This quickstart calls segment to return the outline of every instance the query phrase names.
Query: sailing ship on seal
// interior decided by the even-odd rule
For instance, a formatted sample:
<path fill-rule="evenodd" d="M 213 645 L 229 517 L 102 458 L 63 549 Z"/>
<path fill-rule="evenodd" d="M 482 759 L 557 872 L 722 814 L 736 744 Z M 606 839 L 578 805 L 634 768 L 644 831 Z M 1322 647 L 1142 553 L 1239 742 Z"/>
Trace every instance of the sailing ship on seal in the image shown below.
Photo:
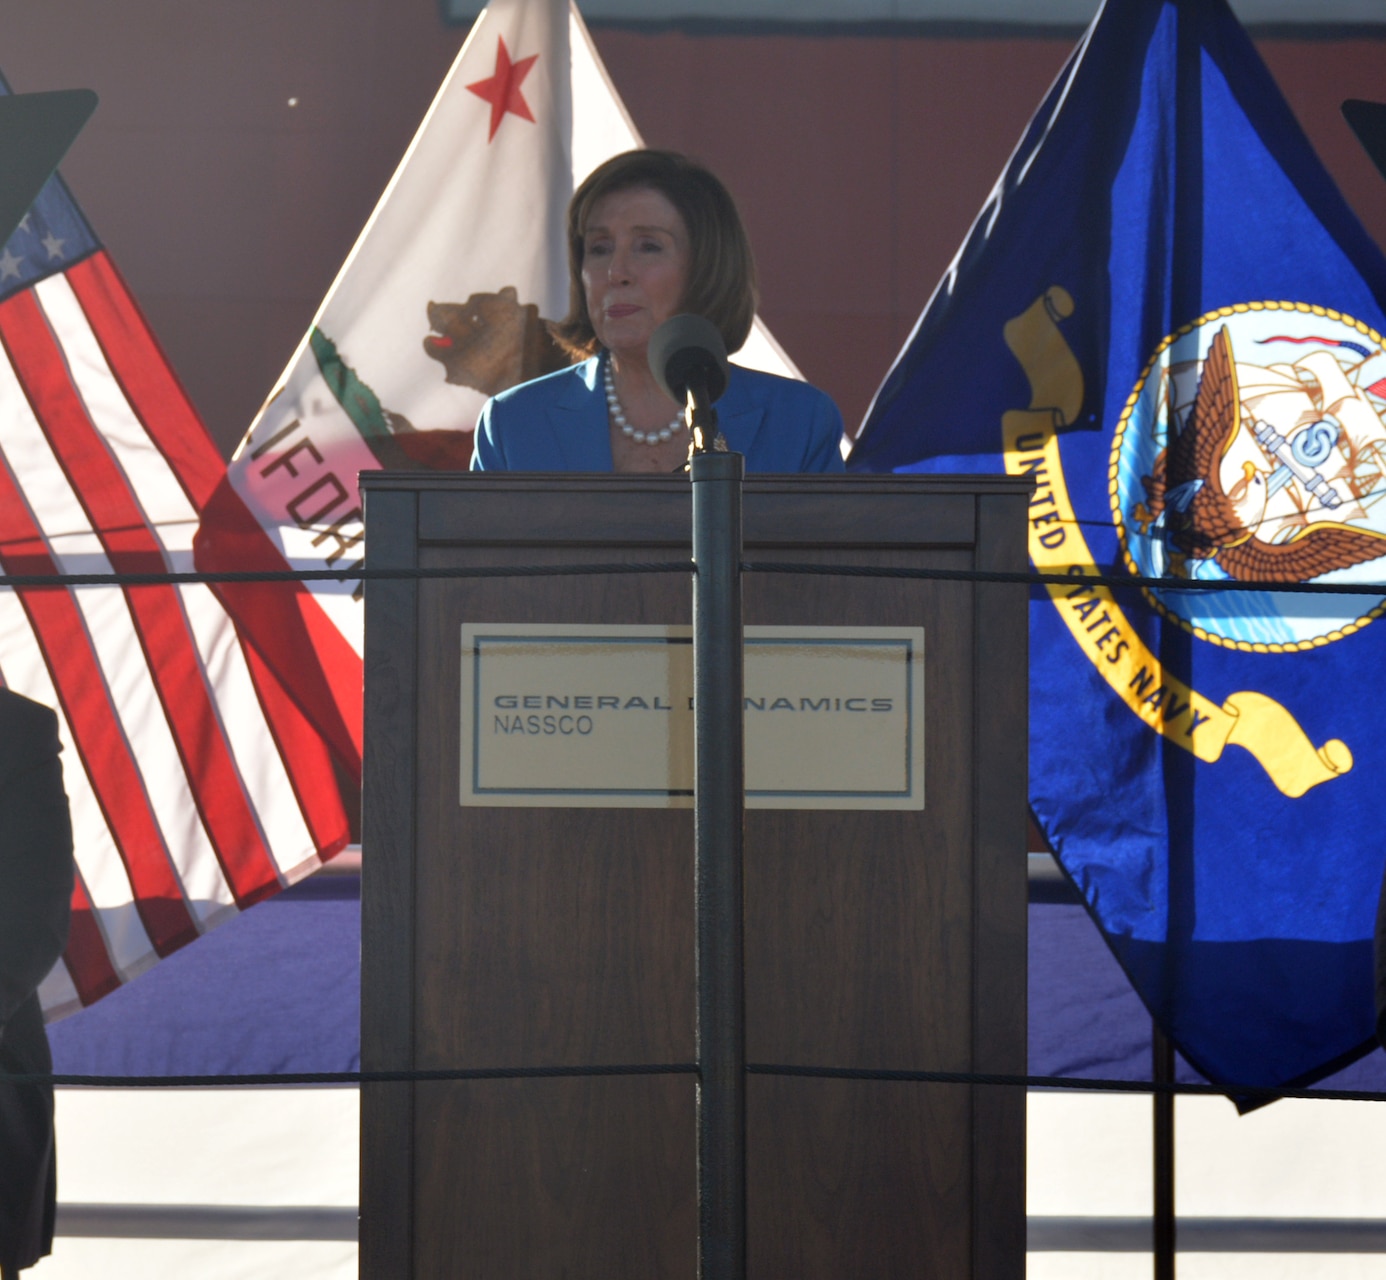
<path fill-rule="evenodd" d="M 1164 373 L 1164 412 L 1155 415 L 1169 433 L 1149 472 L 1139 477 L 1145 496 L 1129 513 L 1142 535 L 1163 534 L 1165 573 L 1187 577 L 1224 576 L 1248 582 L 1277 583 L 1306 582 L 1386 555 L 1386 431 L 1380 406 L 1386 403 L 1386 379 L 1359 386 L 1362 370 L 1380 364 L 1381 348 L 1317 335 L 1274 334 L 1255 341 L 1257 346 L 1313 345 L 1314 349 L 1292 360 L 1263 364 L 1237 359 L 1228 325 L 1218 328 L 1203 360 L 1172 363 Z"/>

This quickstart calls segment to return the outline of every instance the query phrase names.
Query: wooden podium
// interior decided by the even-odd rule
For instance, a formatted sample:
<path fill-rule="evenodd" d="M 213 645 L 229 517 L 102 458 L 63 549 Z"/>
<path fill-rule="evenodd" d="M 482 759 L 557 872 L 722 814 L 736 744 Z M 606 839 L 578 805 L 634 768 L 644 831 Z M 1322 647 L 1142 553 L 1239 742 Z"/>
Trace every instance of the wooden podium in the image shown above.
<path fill-rule="evenodd" d="M 365 1071 L 689 1063 L 694 1059 L 693 832 L 690 808 L 465 806 L 459 801 L 463 624 L 688 624 L 692 591 L 686 574 L 375 580 L 366 585 L 362 1062 Z M 747 573 L 744 584 L 746 626 L 862 623 L 924 628 L 924 807 L 892 810 L 756 809 L 745 814 L 746 1059 L 753 1064 L 1009 1073 L 1026 1070 L 1026 589 L 971 581 Z M 367 1084 L 362 1091 L 361 1275 L 368 1280 L 647 1280 L 696 1277 L 695 1080 L 688 1073 Z M 1021 1089 L 750 1074 L 747 1087 L 748 1273 L 754 1280 L 1021 1279 L 1025 1270 L 1024 1095 Z M 674 561 L 690 554 L 690 492 L 686 477 L 363 474 L 370 569 Z M 1023 571 L 1029 482 L 999 477 L 749 477 L 743 500 L 747 560 Z"/>

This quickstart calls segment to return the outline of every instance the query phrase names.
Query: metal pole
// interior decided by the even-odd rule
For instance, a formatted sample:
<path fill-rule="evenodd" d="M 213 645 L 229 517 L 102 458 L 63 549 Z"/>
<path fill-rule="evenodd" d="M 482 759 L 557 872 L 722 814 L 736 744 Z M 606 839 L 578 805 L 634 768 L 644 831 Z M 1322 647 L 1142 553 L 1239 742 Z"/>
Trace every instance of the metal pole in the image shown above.
<path fill-rule="evenodd" d="M 743 457 L 735 453 L 706 453 L 692 457 L 694 601 L 696 968 L 697 991 L 699 1280 L 744 1280 L 746 1269 L 745 1052 L 744 1021 L 742 865 L 744 793 L 743 716 L 743 634 L 741 586 Z"/>
<path fill-rule="evenodd" d="M 1174 1170 L 1175 1098 L 1172 1093 L 1154 1093 L 1153 1098 L 1153 1162 L 1154 1184 L 1153 1211 L 1153 1252 L 1155 1280 L 1176 1280 L 1176 1226 Z M 1175 1080 L 1175 1049 L 1152 1021 L 1152 1079 L 1159 1084 L 1169 1084 Z"/>

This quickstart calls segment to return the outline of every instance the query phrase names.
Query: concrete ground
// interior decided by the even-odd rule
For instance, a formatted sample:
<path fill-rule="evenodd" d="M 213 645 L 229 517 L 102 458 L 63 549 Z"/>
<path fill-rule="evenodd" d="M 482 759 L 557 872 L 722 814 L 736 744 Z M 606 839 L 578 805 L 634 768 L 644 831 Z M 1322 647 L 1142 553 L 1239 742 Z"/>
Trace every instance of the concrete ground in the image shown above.
<path fill-rule="evenodd" d="M 53 1256 L 29 1273 L 37 1280 L 140 1280 L 177 1275 L 209 1280 L 347 1280 L 356 1276 L 357 1093 L 349 1088 L 59 1091 L 60 1175 L 59 1233 Z M 1177 1204 L 1184 1226 L 1178 1272 L 1181 1280 L 1362 1280 L 1386 1277 L 1386 1105 L 1286 1100 L 1241 1117 L 1222 1099 L 1186 1098 L 1177 1103 Z M 1150 1100 L 1143 1097 L 1034 1091 L 1028 1100 L 1029 1280 L 1143 1280 L 1152 1273 L 1146 1238 L 1151 1189 Z"/>

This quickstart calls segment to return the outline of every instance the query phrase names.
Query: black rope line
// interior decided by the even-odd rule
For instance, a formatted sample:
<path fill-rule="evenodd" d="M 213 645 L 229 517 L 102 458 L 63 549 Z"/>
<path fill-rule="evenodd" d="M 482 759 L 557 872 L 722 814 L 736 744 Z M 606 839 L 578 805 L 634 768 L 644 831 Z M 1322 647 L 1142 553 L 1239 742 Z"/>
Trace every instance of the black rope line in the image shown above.
<path fill-rule="evenodd" d="M 698 1074 L 696 1064 L 668 1064 L 626 1064 L 575 1066 L 545 1066 L 506 1068 L 403 1069 L 394 1071 L 292 1072 L 197 1075 L 106 1075 L 59 1073 L 0 1074 L 0 1080 L 7 1084 L 35 1083 L 66 1087 L 118 1088 L 168 1088 L 241 1087 L 265 1085 L 313 1085 L 438 1082 L 476 1080 L 528 1079 Z"/>
<path fill-rule="evenodd" d="M 23 588 L 65 588 L 75 586 L 193 585 L 324 581 L 347 584 L 363 581 L 409 580 L 678 573 L 697 572 L 692 560 L 609 564 L 363 568 L 347 570 L 315 570 L 52 574 L 22 574 L 0 575 L 0 587 Z"/>
<path fill-rule="evenodd" d="M 418 567 L 405 567 L 343 570 L 314 570 L 0 575 L 0 588 L 65 588 L 79 586 L 106 586 L 195 585 L 324 581 L 346 584 L 365 581 L 471 579 L 697 573 L 692 560 L 603 564 Z M 1265 592 L 1301 594 L 1386 596 L 1386 583 L 1281 583 L 1159 578 L 1101 573 L 1056 573 L 892 566 L 822 564 L 774 561 L 742 561 L 741 571 L 754 573 L 993 583 L 1040 587 L 1050 585 L 1202 592 Z"/>
<path fill-rule="evenodd" d="M 108 1088 L 187 1088 L 442 1082 L 477 1080 L 536 1079 L 700 1074 L 696 1064 L 676 1063 L 359 1071 L 173 1075 L 113 1075 L 58 1073 L 0 1074 L 0 1080 L 7 1084 L 42 1084 L 63 1087 Z M 924 1083 L 1122 1093 L 1227 1097 L 1242 1100 L 1271 1101 L 1284 1098 L 1333 1101 L 1386 1102 L 1386 1091 L 1312 1088 L 1223 1087 L 1206 1083 L 1161 1082 L 1109 1078 L 830 1067 L 750 1063 L 744 1068 L 749 1075 L 906 1083 Z"/>
<path fill-rule="evenodd" d="M 1211 1096 L 1249 1100 L 1272 1101 L 1284 1098 L 1345 1101 L 1386 1102 L 1386 1092 L 1374 1090 L 1356 1090 L 1309 1088 L 1224 1087 L 1210 1084 L 1057 1076 L 1041 1076 L 983 1073 L 839 1068 L 778 1064 L 746 1064 L 747 1073 L 756 1075 L 891 1082 L 937 1083 L 1145 1094 Z"/>
<path fill-rule="evenodd" d="M 1386 583 L 1251 583 L 1234 580 L 1205 580 L 1154 578 L 1127 575 L 993 571 L 974 569 L 949 569 L 763 561 L 742 561 L 743 572 L 905 579 L 932 579 L 948 581 L 1021 584 L 1034 586 L 1057 585 L 1152 589 L 1166 591 L 1261 592 L 1312 594 L 1386 596 Z"/>

